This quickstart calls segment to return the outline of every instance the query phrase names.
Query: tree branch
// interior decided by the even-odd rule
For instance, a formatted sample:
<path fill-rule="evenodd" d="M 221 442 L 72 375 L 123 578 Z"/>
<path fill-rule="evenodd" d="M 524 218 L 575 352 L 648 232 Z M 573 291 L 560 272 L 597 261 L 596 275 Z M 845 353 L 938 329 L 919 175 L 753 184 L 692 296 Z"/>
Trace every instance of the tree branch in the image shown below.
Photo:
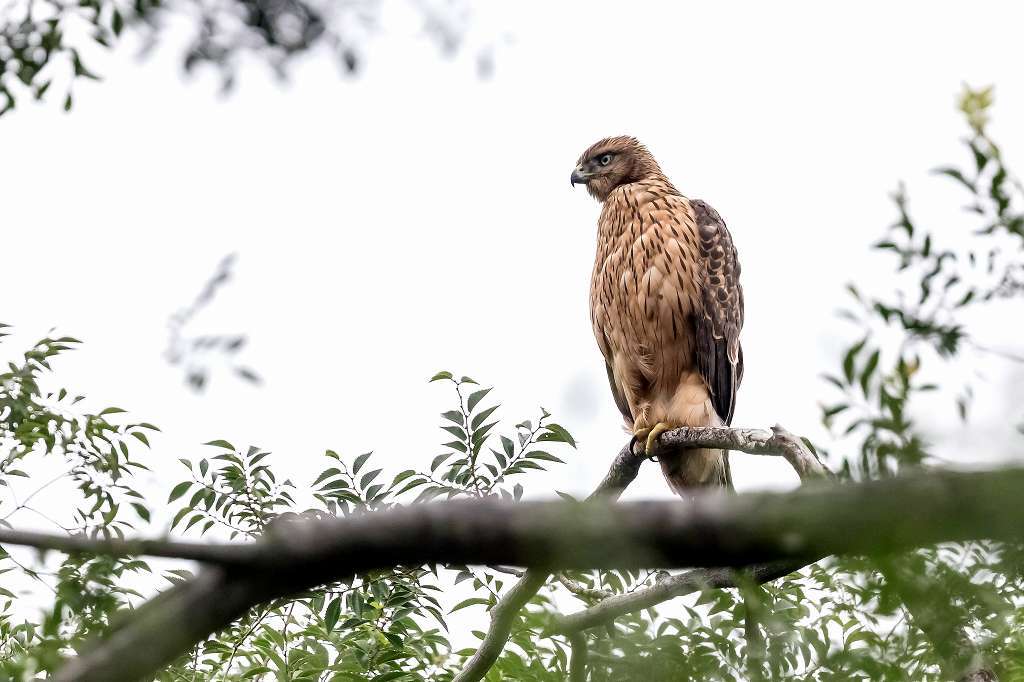
<path fill-rule="evenodd" d="M 923 545 L 974 538 L 1017 539 L 1024 531 L 1024 506 L 1017 503 L 1024 486 L 1024 468 L 986 472 L 936 472 L 849 485 L 807 485 L 791 493 L 698 496 L 685 505 L 677 501 L 611 504 L 607 501 L 507 503 L 491 501 L 436 503 L 336 519 L 306 519 L 275 524 L 255 547 L 259 558 L 250 565 L 223 565 L 204 569 L 198 576 L 141 606 L 102 642 L 58 671 L 55 680 L 120 682 L 146 677 L 256 604 L 373 569 L 435 563 L 518 565 L 531 567 L 506 613 L 517 611 L 546 580 L 546 574 L 560 568 L 596 568 L 774 565 L 776 572 L 827 554 L 895 552 Z M 613 496 L 624 487 L 624 477 L 610 474 L 603 483 Z M 498 636 L 495 650 L 499 652 L 505 640 Z"/>
<path fill-rule="evenodd" d="M 737 570 L 730 568 L 712 568 L 691 570 L 658 580 L 652 587 L 630 593 L 619 594 L 604 600 L 591 607 L 572 614 L 556 616 L 552 619 L 545 632 L 546 635 L 568 635 L 606 624 L 621 616 L 649 608 L 673 598 L 683 596 L 706 589 L 739 587 L 743 580 L 738 581 Z M 761 584 L 783 577 L 817 560 L 818 559 L 785 561 L 757 565 L 745 570 L 745 580 Z"/>
<path fill-rule="evenodd" d="M 606 624 L 623 615 L 652 607 L 667 600 L 709 588 L 737 588 L 735 571 L 729 569 L 713 568 L 694 570 L 664 578 L 651 587 L 631 593 L 611 596 L 585 610 L 565 616 L 560 615 L 553 618 L 546 634 L 570 635 L 597 626 Z M 761 454 L 783 456 L 803 481 L 819 478 L 835 478 L 833 474 L 801 440 L 778 424 L 769 431 L 750 429 L 725 429 L 717 427 L 679 429 L 663 434 L 660 443 L 662 447 L 722 447 L 722 442 L 729 442 L 729 448 L 751 454 Z M 777 579 L 802 568 L 822 557 L 818 557 L 810 561 L 778 562 L 752 567 L 746 571 L 745 579 L 759 584 Z"/>
<path fill-rule="evenodd" d="M 608 599 L 616 595 L 616 593 L 612 591 L 588 587 L 579 581 L 573 579 L 563 573 L 556 574 L 556 580 L 571 593 L 584 600 L 596 600 L 598 601 Z"/>
<path fill-rule="evenodd" d="M 719 448 L 743 452 L 747 454 L 781 456 L 785 458 L 802 480 L 821 476 L 834 477 L 832 473 L 806 445 L 802 440 L 779 425 L 775 425 L 768 431 L 757 429 L 745 429 L 721 427 L 693 427 L 676 429 L 665 433 L 660 437 L 659 447 L 694 448 Z"/>

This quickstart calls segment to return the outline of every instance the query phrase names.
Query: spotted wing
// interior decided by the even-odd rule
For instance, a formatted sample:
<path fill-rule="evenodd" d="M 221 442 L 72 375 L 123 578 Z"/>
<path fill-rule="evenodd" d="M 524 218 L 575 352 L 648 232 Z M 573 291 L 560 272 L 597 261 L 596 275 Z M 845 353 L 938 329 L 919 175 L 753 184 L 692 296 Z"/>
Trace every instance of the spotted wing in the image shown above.
<path fill-rule="evenodd" d="M 698 231 L 700 250 L 703 264 L 700 309 L 694 312 L 694 320 L 698 368 L 712 395 L 712 402 L 718 415 L 726 425 L 731 424 L 735 409 L 736 393 L 743 376 L 743 355 L 739 337 L 743 322 L 744 311 L 743 292 L 739 281 L 740 267 L 732 238 L 722 218 L 712 207 L 700 200 L 690 200 Z"/>

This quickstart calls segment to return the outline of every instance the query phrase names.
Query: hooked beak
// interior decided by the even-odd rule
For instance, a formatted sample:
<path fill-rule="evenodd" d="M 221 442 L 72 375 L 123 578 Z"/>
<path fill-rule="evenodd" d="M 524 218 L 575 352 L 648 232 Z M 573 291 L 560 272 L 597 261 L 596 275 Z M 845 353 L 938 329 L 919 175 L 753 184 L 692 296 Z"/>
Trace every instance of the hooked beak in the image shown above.
<path fill-rule="evenodd" d="M 581 165 L 575 168 L 571 175 L 571 184 L 573 187 L 577 184 L 587 184 L 588 181 L 591 174 L 586 172 Z"/>

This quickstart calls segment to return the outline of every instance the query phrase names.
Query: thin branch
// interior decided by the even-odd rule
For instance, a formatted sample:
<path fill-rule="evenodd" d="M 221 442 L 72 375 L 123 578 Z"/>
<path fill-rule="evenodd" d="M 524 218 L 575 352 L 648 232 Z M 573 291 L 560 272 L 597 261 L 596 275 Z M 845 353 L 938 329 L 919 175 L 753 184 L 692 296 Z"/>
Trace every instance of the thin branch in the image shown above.
<path fill-rule="evenodd" d="M 697 569 L 674 575 L 659 580 L 651 587 L 631 593 L 619 594 L 602 601 L 592 607 L 572 614 L 555 616 L 545 631 L 545 635 L 567 635 L 606 624 L 621 616 L 653 607 L 670 599 L 713 588 L 735 588 L 747 581 L 760 584 L 778 579 L 804 567 L 817 559 L 811 559 L 756 565 L 744 571 L 745 576 L 739 577 L 735 569 L 727 568 Z"/>
<path fill-rule="evenodd" d="M 585 682 L 587 678 L 588 643 L 585 635 L 581 633 L 576 633 L 569 637 L 569 641 L 571 646 L 571 652 L 569 678 L 570 682 Z"/>
<path fill-rule="evenodd" d="M 258 544 L 225 543 L 213 544 L 151 539 L 137 539 L 99 538 L 82 535 L 64 535 L 6 529 L 0 528 L 0 545 L 8 544 L 30 546 L 45 550 L 53 550 L 65 553 L 86 553 L 116 556 L 151 556 L 189 560 L 226 565 L 246 565 L 260 561 L 265 552 Z"/>
<path fill-rule="evenodd" d="M 451 682 L 476 682 L 484 677 L 500 656 L 510 636 L 513 623 L 523 607 L 547 582 L 549 575 L 547 571 L 530 569 L 520 579 L 496 604 L 490 611 L 491 622 L 483 640 L 478 648 Z M 636 477 L 643 460 L 633 454 L 628 443 L 616 456 L 604 478 L 591 495 L 589 499 L 599 498 L 616 499 Z"/>
<path fill-rule="evenodd" d="M 558 573 L 556 578 L 568 591 L 584 600 L 602 600 L 610 598 L 617 593 L 606 590 L 588 587 L 581 582 L 573 579 L 563 573 Z"/>

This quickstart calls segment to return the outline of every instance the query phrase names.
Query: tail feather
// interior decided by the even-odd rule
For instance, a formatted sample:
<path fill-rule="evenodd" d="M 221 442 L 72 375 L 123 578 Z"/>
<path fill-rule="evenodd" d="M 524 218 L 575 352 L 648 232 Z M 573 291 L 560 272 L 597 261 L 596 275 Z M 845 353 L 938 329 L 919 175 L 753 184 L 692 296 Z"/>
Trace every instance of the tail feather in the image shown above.
<path fill-rule="evenodd" d="M 659 453 L 658 458 L 664 476 L 672 491 L 683 497 L 688 497 L 698 490 L 718 488 L 724 488 L 732 492 L 733 486 L 728 451 L 716 449 L 685 449 Z"/>

